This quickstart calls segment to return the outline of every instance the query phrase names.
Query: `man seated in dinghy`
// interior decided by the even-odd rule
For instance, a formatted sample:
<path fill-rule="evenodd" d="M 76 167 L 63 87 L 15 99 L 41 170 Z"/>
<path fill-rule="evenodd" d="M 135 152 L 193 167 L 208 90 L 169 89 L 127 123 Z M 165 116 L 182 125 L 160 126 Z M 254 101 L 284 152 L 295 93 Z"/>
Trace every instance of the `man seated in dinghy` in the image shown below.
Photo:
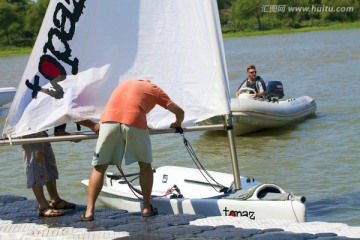
<path fill-rule="evenodd" d="M 266 86 L 264 81 L 261 77 L 256 75 L 257 72 L 256 69 L 255 65 L 251 65 L 247 67 L 247 72 L 248 78 L 245 79 L 240 85 L 236 92 L 236 98 L 242 93 L 243 93 L 242 89 L 246 88 L 250 88 L 254 90 L 255 93 L 254 93 L 253 97 L 256 98 L 264 98 L 266 93 Z"/>

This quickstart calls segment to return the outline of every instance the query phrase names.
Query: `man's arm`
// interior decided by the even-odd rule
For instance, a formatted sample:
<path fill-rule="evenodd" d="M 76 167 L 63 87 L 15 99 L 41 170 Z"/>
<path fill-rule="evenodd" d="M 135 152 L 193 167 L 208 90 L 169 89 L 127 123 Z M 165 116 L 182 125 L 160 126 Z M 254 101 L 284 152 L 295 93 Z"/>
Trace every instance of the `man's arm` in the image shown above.
<path fill-rule="evenodd" d="M 76 123 L 85 126 L 89 128 L 93 131 L 98 134 L 99 132 L 100 127 L 99 123 L 96 123 L 90 120 L 84 120 Z M 69 135 L 71 134 L 65 131 L 66 125 L 67 124 L 62 124 L 64 125 L 59 126 L 54 129 L 54 135 L 56 136 L 60 136 Z M 74 140 L 71 142 L 75 142 L 76 143 L 82 141 L 80 140 Z"/>
<path fill-rule="evenodd" d="M 235 93 L 236 97 L 237 98 L 240 94 L 239 90 L 243 87 L 243 86 L 247 80 L 246 78 L 240 85 L 236 91 L 236 95 Z"/>
<path fill-rule="evenodd" d="M 176 118 L 176 121 L 169 126 L 172 128 L 182 127 L 181 126 L 182 122 L 183 122 L 185 113 L 184 113 L 183 109 L 179 107 L 176 103 L 175 104 L 174 102 L 167 106 L 167 108 L 168 110 L 174 114 L 175 114 Z"/>
<path fill-rule="evenodd" d="M 100 127 L 99 123 L 96 123 L 91 120 L 87 119 L 88 120 L 85 120 L 77 122 L 76 123 L 89 128 L 94 132 L 97 133 L 99 132 Z"/>
<path fill-rule="evenodd" d="M 258 76 L 256 77 L 260 79 L 257 80 L 257 84 L 258 86 L 259 92 L 254 95 L 254 97 L 261 97 L 265 96 L 265 91 L 266 86 L 264 81 L 261 77 Z"/>

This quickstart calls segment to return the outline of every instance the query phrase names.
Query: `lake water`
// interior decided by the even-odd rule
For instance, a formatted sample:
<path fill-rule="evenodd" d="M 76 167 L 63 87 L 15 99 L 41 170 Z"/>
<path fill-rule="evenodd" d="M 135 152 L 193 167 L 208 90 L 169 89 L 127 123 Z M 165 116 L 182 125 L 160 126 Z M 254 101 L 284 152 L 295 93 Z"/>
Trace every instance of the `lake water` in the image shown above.
<path fill-rule="evenodd" d="M 277 183 L 286 190 L 307 197 L 307 221 L 341 222 L 354 226 L 360 226 L 360 136 L 360 40 L 360 29 L 350 30 L 324 31 L 293 34 L 226 39 L 224 42 L 231 89 L 233 96 L 237 87 L 246 76 L 246 67 L 251 64 L 255 64 L 259 75 L 266 80 L 281 80 L 284 85 L 286 97 L 310 96 L 316 99 L 318 108 L 316 115 L 298 124 L 274 130 L 263 131 L 236 138 L 237 151 L 241 176 L 254 177 L 257 181 Z M 65 142 L 53 144 L 60 172 L 58 187 L 62 197 L 80 204 L 86 204 L 87 194 L 79 182 L 87 178 L 92 168 L 90 163 L 96 140 L 89 140 L 78 143 Z M 198 157 L 207 169 L 231 173 L 231 167 L 226 135 L 222 133 L 187 133 L 186 136 L 192 145 Z M 7 194 L 23 196 L 34 200 L 32 192 L 26 189 L 20 146 L 6 146 L 0 148 L 1 183 L 0 194 Z M 194 164 L 185 149 L 180 135 L 152 135 L 154 154 L 154 168 L 165 164 L 194 167 Z M 29 56 L 16 57 L 0 57 L 0 87 L 17 87 Z M 2 129 L 9 105 L 0 109 L 0 128 Z M 137 165 L 124 168 L 128 173 L 137 171 Z M 75 127 L 70 123 L 69 130 Z"/>

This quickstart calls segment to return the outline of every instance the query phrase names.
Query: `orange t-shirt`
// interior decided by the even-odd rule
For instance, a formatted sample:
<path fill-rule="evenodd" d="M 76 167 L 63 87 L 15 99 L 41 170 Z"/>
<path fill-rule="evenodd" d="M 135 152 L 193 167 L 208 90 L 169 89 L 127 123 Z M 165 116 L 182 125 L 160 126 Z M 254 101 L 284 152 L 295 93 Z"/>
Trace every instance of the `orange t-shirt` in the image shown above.
<path fill-rule="evenodd" d="M 144 129 L 147 128 L 146 114 L 152 110 L 157 104 L 165 108 L 173 102 L 164 91 L 149 80 L 127 79 L 120 83 L 111 96 L 100 118 L 100 122 L 105 122 L 109 121 L 122 123 Z"/>

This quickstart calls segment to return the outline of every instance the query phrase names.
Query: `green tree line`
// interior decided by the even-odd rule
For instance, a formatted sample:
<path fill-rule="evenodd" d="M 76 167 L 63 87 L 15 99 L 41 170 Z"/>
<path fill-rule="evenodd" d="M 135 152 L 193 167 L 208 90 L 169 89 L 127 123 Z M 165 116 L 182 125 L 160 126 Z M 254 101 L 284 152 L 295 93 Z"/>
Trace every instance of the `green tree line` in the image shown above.
<path fill-rule="evenodd" d="M 359 21 L 360 17 L 360 0 L 218 0 L 221 23 L 225 32 L 233 31 L 256 30 L 265 30 L 308 27 L 311 26 L 326 26 L 334 23 Z"/>
<path fill-rule="evenodd" d="M 220 18 L 224 32 L 251 31 L 260 31 L 281 28 L 299 28 L 307 26 L 315 26 L 328 25 L 335 22 L 350 22 L 359 21 L 360 17 L 360 0 L 217 0 L 219 8 Z M 49 0 L 0 0 L 0 46 L 30 47 L 33 45 L 40 27 L 48 5 Z"/>
<path fill-rule="evenodd" d="M 11 46 L 24 47 L 33 45 L 40 27 L 48 5 L 49 0 L 37 0 L 36 2 L 31 0 L 0 0 L 0 45 L 5 46 Z"/>

